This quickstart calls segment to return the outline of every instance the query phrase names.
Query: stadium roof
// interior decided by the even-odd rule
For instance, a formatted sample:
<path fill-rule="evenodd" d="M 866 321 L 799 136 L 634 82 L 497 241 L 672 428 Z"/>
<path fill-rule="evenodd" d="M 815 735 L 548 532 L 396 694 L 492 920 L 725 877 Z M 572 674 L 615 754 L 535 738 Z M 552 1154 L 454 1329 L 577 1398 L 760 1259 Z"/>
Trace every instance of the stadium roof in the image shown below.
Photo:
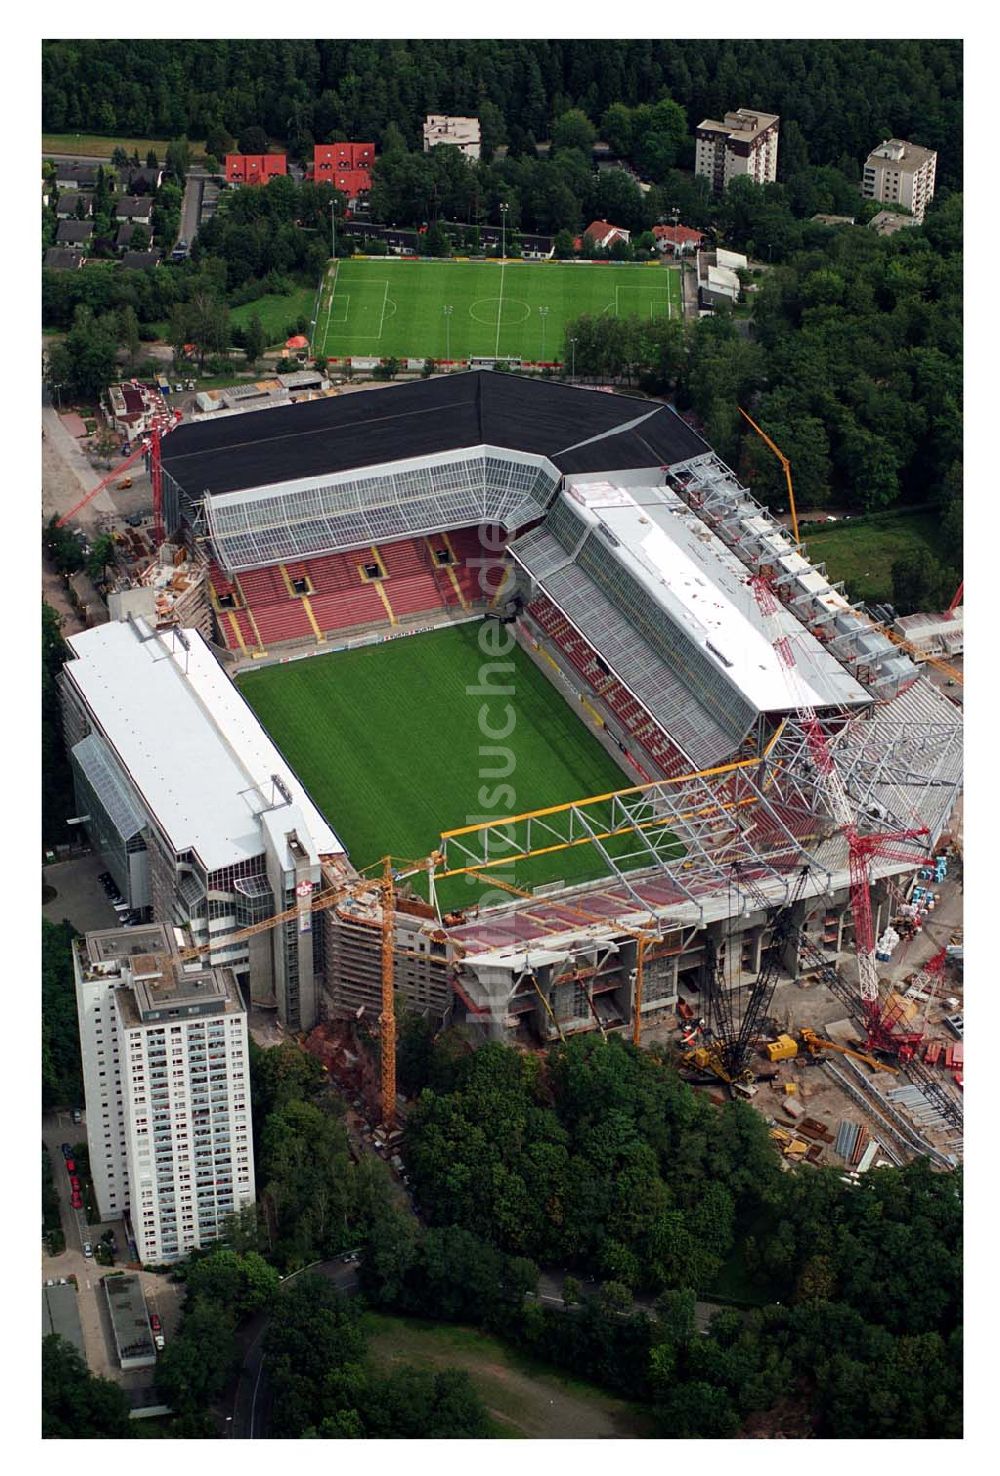
<path fill-rule="evenodd" d="M 277 775 L 289 790 L 293 804 L 280 810 L 288 825 L 307 833 L 319 854 L 341 853 L 343 847 L 196 630 L 157 637 L 142 620 L 106 624 L 67 638 L 74 657 L 64 668 L 176 853 L 193 848 L 209 872 L 254 857 L 263 850 L 261 815 L 281 799 L 273 793 L 272 776 Z"/>
<path fill-rule="evenodd" d="M 870 700 L 865 690 L 795 617 L 780 607 L 770 620 L 764 616 L 748 583 L 748 568 L 671 490 L 661 487 L 623 488 L 604 481 L 571 486 L 565 498 L 585 525 L 602 532 L 611 554 L 654 599 L 666 616 L 696 644 L 759 711 L 784 711 L 795 707 L 866 703 Z M 791 674 L 772 644 L 780 636 L 789 636 L 796 663 Z"/>
<path fill-rule="evenodd" d="M 490 445 L 546 456 L 562 471 L 575 473 L 661 466 L 689 459 L 708 451 L 707 444 L 666 405 L 634 397 L 535 380 L 488 370 L 477 370 L 367 391 L 361 391 L 271 411 L 265 416 L 181 425 L 163 442 L 163 466 L 189 499 L 342 472 L 467 447 Z"/>

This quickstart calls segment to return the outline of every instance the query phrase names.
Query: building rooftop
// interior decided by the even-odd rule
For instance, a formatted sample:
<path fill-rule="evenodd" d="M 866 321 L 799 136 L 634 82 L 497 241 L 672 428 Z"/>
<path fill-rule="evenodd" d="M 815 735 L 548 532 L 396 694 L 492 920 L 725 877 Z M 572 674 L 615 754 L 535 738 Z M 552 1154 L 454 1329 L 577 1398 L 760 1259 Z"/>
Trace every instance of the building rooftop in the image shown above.
<path fill-rule="evenodd" d="M 44 261 L 44 266 L 51 269 L 76 269 L 82 267 L 85 258 L 83 253 L 69 248 L 51 247 L 46 250 Z"/>
<path fill-rule="evenodd" d="M 580 472 L 658 466 L 685 460 L 709 450 L 704 442 L 670 407 L 658 402 L 479 369 L 271 410 L 246 419 L 231 418 L 180 425 L 163 443 L 163 466 L 191 498 L 306 479 L 467 447 L 495 446 L 547 456 L 562 472 Z"/>
<path fill-rule="evenodd" d="M 701 121 L 698 125 L 699 129 L 720 132 L 736 140 L 751 141 L 773 124 L 779 122 L 779 115 L 772 115 L 754 110 L 741 108 L 726 113 L 723 121 L 707 119 Z"/>
<path fill-rule="evenodd" d="M 608 556 L 621 562 L 693 644 L 708 652 L 717 667 L 760 712 L 781 712 L 795 707 L 869 703 L 868 693 L 792 614 L 780 609 L 770 622 L 763 613 L 748 583 L 748 569 L 670 488 L 613 485 L 611 481 L 571 484 L 563 497 L 585 524 L 600 531 L 608 548 Z M 794 679 L 772 644 L 780 635 L 791 639 L 796 661 Z"/>
<path fill-rule="evenodd" d="M 936 151 L 899 139 L 889 139 L 883 141 L 871 151 L 866 162 L 875 161 L 883 164 L 892 163 L 907 173 L 914 172 L 936 157 Z"/>
<path fill-rule="evenodd" d="M 86 1355 L 78 1307 L 76 1286 L 69 1282 L 42 1288 L 42 1336 L 57 1335 L 69 1342 L 85 1361 Z"/>
<path fill-rule="evenodd" d="M 476 117 L 441 115 L 428 115 L 423 126 L 424 141 L 429 144 L 448 143 L 460 145 L 479 143 L 481 137 L 480 120 Z"/>
<path fill-rule="evenodd" d="M 174 946 L 171 935 L 164 924 L 150 924 L 138 927 L 96 930 L 85 934 L 86 955 L 91 965 L 101 967 L 104 972 L 120 971 L 120 966 L 124 964 L 133 956 L 156 955 L 171 952 Z M 106 969 L 101 966 L 115 965 L 115 969 Z"/>
<path fill-rule="evenodd" d="M 108 1303 L 119 1361 L 123 1369 L 154 1365 L 156 1354 L 151 1333 L 145 1299 L 138 1275 L 111 1275 L 104 1276 L 102 1283 Z"/>
<path fill-rule="evenodd" d="M 196 630 L 155 635 L 143 621 L 129 620 L 87 630 L 68 638 L 73 658 L 65 664 L 66 675 L 83 696 L 105 736 L 176 852 L 193 849 L 209 871 L 257 856 L 263 849 L 260 814 L 283 802 L 272 781 L 275 774 L 287 787 L 293 802 L 282 809 L 289 825 L 309 834 L 321 854 L 342 852 L 342 845 Z"/>

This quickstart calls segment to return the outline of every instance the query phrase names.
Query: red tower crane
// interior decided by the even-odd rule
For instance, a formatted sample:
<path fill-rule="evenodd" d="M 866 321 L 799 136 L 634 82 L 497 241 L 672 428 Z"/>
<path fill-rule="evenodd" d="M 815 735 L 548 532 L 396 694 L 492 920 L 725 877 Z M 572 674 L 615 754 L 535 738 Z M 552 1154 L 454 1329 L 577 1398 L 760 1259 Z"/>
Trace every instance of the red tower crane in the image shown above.
<path fill-rule="evenodd" d="M 163 542 L 161 440 L 181 420 L 181 411 L 175 410 L 172 414 L 156 415 L 147 434 L 136 449 L 93 487 L 67 512 L 58 519 L 56 526 L 61 527 L 71 520 L 103 490 L 119 478 L 122 472 L 148 454 L 150 458 L 150 470 L 153 500 L 154 540 L 157 547 Z"/>
<path fill-rule="evenodd" d="M 861 999 L 867 1033 L 867 1049 L 897 1050 L 911 1044 L 893 1031 L 893 1023 L 885 1019 L 879 989 L 875 951 L 875 935 L 870 896 L 873 862 L 877 859 L 889 859 L 919 866 L 927 857 L 893 849 L 905 842 L 929 834 L 926 827 L 873 834 L 858 830 L 855 812 L 837 768 L 826 735 L 814 709 L 800 702 L 793 675 L 796 663 L 789 636 L 780 634 L 772 643 L 786 674 L 796 705 L 796 715 L 803 730 L 819 778 L 821 790 L 849 847 L 850 901 L 855 928 L 855 945 L 859 971 Z M 761 611 L 772 620 L 782 606 L 766 576 L 757 574 L 749 580 Z"/>

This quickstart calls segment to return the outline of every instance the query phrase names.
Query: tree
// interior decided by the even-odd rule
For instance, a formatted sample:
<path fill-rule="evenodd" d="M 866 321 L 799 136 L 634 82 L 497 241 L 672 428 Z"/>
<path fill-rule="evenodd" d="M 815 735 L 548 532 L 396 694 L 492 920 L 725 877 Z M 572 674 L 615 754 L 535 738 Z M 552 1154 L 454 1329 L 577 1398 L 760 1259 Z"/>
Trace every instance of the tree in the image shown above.
<path fill-rule="evenodd" d="M 133 1437 L 133 1430 L 128 1415 L 128 1402 L 124 1390 L 108 1380 L 91 1375 L 83 1359 L 72 1345 L 59 1336 L 52 1334 L 42 1339 L 42 1439 L 125 1439 Z"/>
<path fill-rule="evenodd" d="M 87 573 L 96 584 L 102 582 L 108 565 L 115 563 L 115 547 L 114 540 L 108 532 L 98 536 L 93 543 L 86 564 Z"/>
<path fill-rule="evenodd" d="M 54 345 L 47 352 L 46 381 L 53 393 L 57 387 L 67 396 L 96 401 L 115 375 L 117 345 L 113 326 L 106 318 L 96 319 L 90 308 L 80 305 L 75 310 L 72 327 L 63 341 Z"/>
<path fill-rule="evenodd" d="M 200 1412 L 221 1392 L 237 1360 L 237 1348 L 234 1332 L 234 1318 L 229 1309 L 207 1298 L 198 1297 L 185 1311 L 181 1329 L 161 1353 L 157 1365 L 157 1381 L 172 1406 L 180 1413 Z"/>
<path fill-rule="evenodd" d="M 169 144 L 166 152 L 165 169 L 176 181 L 179 186 L 183 187 L 190 164 L 190 146 L 185 135 Z"/>
<path fill-rule="evenodd" d="M 127 352 L 129 370 L 133 372 L 139 355 L 141 345 L 139 323 L 134 307 L 130 304 L 126 304 L 119 314 L 119 341 Z"/>
<path fill-rule="evenodd" d="M 268 142 L 266 133 L 262 128 L 256 125 L 251 125 L 240 132 L 238 140 L 238 151 L 243 154 L 254 154 L 261 155 L 266 153 L 268 149 Z"/>
<path fill-rule="evenodd" d="M 211 1250 L 206 1256 L 192 1262 L 187 1277 L 190 1296 L 210 1301 L 232 1312 L 238 1321 L 269 1306 L 277 1293 L 280 1283 L 279 1272 L 266 1262 L 258 1252 L 251 1250 L 241 1254 L 227 1247 L 219 1247 Z"/>
<path fill-rule="evenodd" d="M 258 313 L 254 312 L 244 329 L 243 338 L 243 344 L 248 366 L 252 367 L 262 356 L 266 341 L 264 329 Z"/>
<path fill-rule="evenodd" d="M 126 151 L 119 145 L 113 151 L 111 157 L 111 163 L 114 168 L 119 169 L 127 169 L 129 162 L 129 157 Z"/>
<path fill-rule="evenodd" d="M 206 126 L 206 153 L 219 159 L 234 150 L 234 142 L 231 134 L 218 120 L 214 120 Z"/>
<path fill-rule="evenodd" d="M 82 1069 L 71 950 L 76 931 L 67 920 L 57 925 L 43 917 L 42 930 L 42 1070 L 43 1104 L 47 1109 L 77 1105 L 83 1098 Z"/>
<path fill-rule="evenodd" d="M 572 258 L 574 254 L 574 239 L 570 230 L 563 229 L 556 233 L 554 244 L 554 253 L 556 258 L 561 260 Z"/>
<path fill-rule="evenodd" d="M 159 162 L 156 150 L 151 148 L 147 151 L 146 158 L 146 167 L 155 171 L 159 168 Z"/>
<path fill-rule="evenodd" d="M 585 113 L 578 107 L 566 111 L 557 118 L 552 129 L 552 149 L 576 149 L 589 156 L 597 135 L 595 127 Z"/>
<path fill-rule="evenodd" d="M 919 547 L 903 555 L 892 564 L 891 573 L 893 603 L 901 614 L 940 610 L 946 607 L 957 581 L 952 570 L 946 570 L 927 547 Z"/>
<path fill-rule="evenodd" d="M 569 1307 L 578 1303 L 581 1298 L 581 1284 L 575 1277 L 568 1275 L 563 1279 L 562 1298 L 564 1306 Z"/>

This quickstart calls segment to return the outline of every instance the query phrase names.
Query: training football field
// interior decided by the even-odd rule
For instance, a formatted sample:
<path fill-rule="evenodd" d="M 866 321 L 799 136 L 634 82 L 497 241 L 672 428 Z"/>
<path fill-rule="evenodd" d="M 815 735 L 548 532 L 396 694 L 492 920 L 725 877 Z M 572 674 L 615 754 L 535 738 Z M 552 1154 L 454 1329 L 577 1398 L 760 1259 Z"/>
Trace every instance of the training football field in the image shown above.
<path fill-rule="evenodd" d="M 559 362 L 563 357 L 565 323 L 585 314 L 650 319 L 681 316 L 681 282 L 679 269 L 661 264 L 631 264 L 500 261 L 469 262 L 446 260 L 380 258 L 363 260 L 345 259 L 331 265 L 323 281 L 313 337 L 314 353 L 328 357 L 385 357 L 463 360 L 471 357 L 518 358 L 530 362 Z"/>
<path fill-rule="evenodd" d="M 629 781 L 558 692 L 516 645 L 502 658 L 480 648 L 480 623 L 466 624 L 263 669 L 239 677 L 238 687 L 360 868 L 389 853 L 404 860 L 422 859 L 437 847 L 441 831 L 626 788 Z M 606 871 L 592 846 L 586 845 L 501 870 L 504 880 L 529 888 L 548 881 L 590 879 Z M 472 905 L 485 889 L 463 877 L 442 885 L 438 897 L 445 909 Z M 487 697 L 475 689 L 485 685 L 514 690 Z M 510 670 L 482 671 L 490 663 L 510 662 Z"/>

